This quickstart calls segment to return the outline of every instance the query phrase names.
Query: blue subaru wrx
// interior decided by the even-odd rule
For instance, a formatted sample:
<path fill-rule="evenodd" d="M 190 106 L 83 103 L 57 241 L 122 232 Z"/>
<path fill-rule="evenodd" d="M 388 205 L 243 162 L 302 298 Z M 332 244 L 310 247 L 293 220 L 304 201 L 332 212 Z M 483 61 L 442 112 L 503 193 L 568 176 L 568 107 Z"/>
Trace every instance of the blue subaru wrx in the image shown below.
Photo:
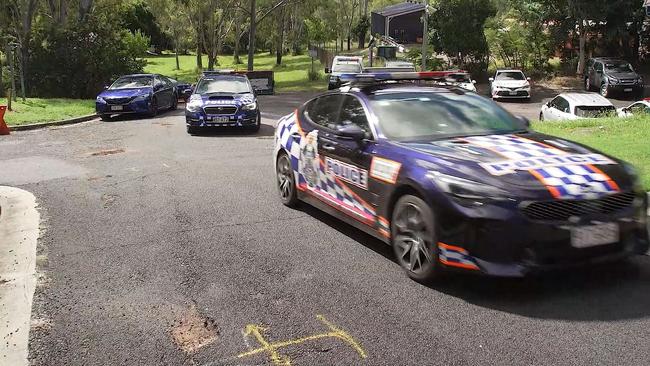
<path fill-rule="evenodd" d="M 173 80 L 161 75 L 153 74 L 137 74 L 133 75 L 126 75 L 119 78 L 96 97 L 96 111 L 102 120 L 110 120 L 112 116 L 124 114 L 142 114 L 154 117 L 161 110 L 176 110 L 178 102 L 178 95 L 175 82 Z"/>
<path fill-rule="evenodd" d="M 261 115 L 255 92 L 246 75 L 230 71 L 215 71 L 211 72 L 205 72 L 198 82 L 193 93 L 190 97 L 185 110 L 187 131 L 190 135 L 196 133 L 203 129 L 213 127 L 235 127 L 246 128 L 252 131 L 259 131 L 261 124 Z"/>
<path fill-rule="evenodd" d="M 275 135 L 274 159 L 280 200 L 287 206 L 304 201 L 392 245 L 397 261 L 411 278 L 420 281 L 433 280 L 444 270 L 456 270 L 500 276 L 519 277 L 534 272 L 624 258 L 631 255 L 645 253 L 649 247 L 646 223 L 647 197 L 633 168 L 622 161 L 571 141 L 530 131 L 528 120 L 515 117 L 488 99 L 454 86 L 435 85 L 446 72 L 345 75 L 349 84 L 308 101 L 291 114 L 279 120 Z M 423 80 L 431 80 L 431 85 L 419 85 Z"/>

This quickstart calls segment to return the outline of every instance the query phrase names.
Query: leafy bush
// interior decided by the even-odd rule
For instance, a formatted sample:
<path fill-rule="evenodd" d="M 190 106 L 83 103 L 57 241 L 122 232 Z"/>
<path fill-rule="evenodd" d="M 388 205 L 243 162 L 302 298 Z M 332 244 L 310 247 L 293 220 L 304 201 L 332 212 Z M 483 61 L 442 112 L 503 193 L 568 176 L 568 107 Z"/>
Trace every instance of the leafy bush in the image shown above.
<path fill-rule="evenodd" d="M 135 35 L 107 19 L 99 19 L 91 17 L 82 23 L 72 23 L 65 27 L 58 28 L 49 26 L 35 29 L 31 47 L 31 55 L 28 69 L 27 84 L 31 95 L 46 97 L 92 98 L 108 83 L 121 75 L 142 72 L 145 63 L 137 57 L 144 54 L 148 46 L 148 38 L 137 31 Z"/>
<path fill-rule="evenodd" d="M 322 75 L 320 71 L 318 70 L 313 70 L 312 72 L 311 68 L 308 72 L 308 77 L 309 81 L 317 81 L 322 79 Z"/>

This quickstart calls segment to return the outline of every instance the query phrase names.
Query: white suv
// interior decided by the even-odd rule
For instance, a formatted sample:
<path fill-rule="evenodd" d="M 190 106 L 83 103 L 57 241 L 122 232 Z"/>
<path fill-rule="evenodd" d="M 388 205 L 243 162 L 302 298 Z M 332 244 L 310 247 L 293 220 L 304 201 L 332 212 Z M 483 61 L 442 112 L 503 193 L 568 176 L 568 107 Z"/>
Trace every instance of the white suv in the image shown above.
<path fill-rule="evenodd" d="M 341 84 L 339 76 L 342 74 L 355 73 L 363 73 L 363 58 L 360 56 L 335 56 L 333 60 L 331 69 L 326 67 L 325 72 L 330 74 L 328 86 L 328 90 L 339 88 Z"/>
<path fill-rule="evenodd" d="M 531 87 L 530 83 L 531 79 L 525 76 L 525 74 L 520 70 L 497 70 L 494 77 L 489 79 L 490 83 L 490 94 L 493 99 L 510 98 L 525 99 L 530 100 L 531 96 Z"/>
<path fill-rule="evenodd" d="M 561 94 L 542 106 L 539 118 L 542 121 L 546 120 L 550 121 L 555 120 L 574 120 L 584 118 L 596 118 L 609 115 L 615 115 L 617 112 L 615 106 L 607 99 L 596 93 L 572 92 L 574 93 L 565 93 Z"/>

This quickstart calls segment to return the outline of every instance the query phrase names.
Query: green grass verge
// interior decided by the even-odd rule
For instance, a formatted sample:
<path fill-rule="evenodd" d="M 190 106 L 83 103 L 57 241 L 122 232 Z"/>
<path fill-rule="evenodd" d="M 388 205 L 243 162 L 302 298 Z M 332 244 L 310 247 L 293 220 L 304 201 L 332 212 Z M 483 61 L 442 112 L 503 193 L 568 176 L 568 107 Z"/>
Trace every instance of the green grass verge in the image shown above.
<path fill-rule="evenodd" d="M 639 116 L 631 118 L 618 118 L 588 119 L 572 121 L 542 122 L 533 122 L 533 129 L 540 132 L 578 142 L 594 148 L 612 156 L 622 159 L 632 164 L 639 170 L 644 187 L 650 191 L 650 116 Z"/>
<path fill-rule="evenodd" d="M 17 102 L 12 102 L 12 112 L 7 111 L 4 118 L 9 126 L 14 126 L 42 122 L 50 122 L 63 120 L 91 114 L 95 112 L 95 100 L 65 99 L 51 99 L 29 98 L 24 102 L 19 98 Z M 0 105 L 7 105 L 7 98 L 0 98 Z"/>
<path fill-rule="evenodd" d="M 283 56 L 283 64 L 279 66 L 275 65 L 276 60 L 275 55 L 271 56 L 267 53 L 255 55 L 254 70 L 275 70 L 275 80 L 276 92 L 299 91 L 317 91 L 326 89 L 326 79 L 323 73 L 323 67 L 317 59 L 314 63 L 314 68 L 321 72 L 321 80 L 309 82 L 308 75 L 311 65 L 311 58 L 307 55 L 294 56 L 290 55 Z M 196 55 L 184 55 L 179 57 L 180 70 L 176 70 L 175 58 L 172 54 L 144 58 L 147 62 L 145 72 L 162 74 L 179 80 L 193 83 L 198 79 L 199 71 L 196 67 Z M 220 56 L 218 60 L 219 64 L 216 69 L 229 69 L 246 70 L 246 64 L 234 65 L 232 56 Z M 207 57 L 203 56 L 203 65 L 207 68 Z M 241 60 L 246 61 L 245 54 Z"/>

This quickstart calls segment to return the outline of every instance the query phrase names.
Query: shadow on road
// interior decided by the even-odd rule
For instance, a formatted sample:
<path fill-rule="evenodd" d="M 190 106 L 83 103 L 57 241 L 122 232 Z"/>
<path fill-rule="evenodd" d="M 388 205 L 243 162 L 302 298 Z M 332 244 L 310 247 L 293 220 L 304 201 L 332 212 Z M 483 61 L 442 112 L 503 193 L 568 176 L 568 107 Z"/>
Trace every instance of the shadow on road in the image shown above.
<path fill-rule="evenodd" d="M 262 123 L 259 131 L 253 132 L 250 130 L 239 127 L 204 127 L 198 132 L 191 135 L 194 137 L 249 137 L 253 136 L 260 137 L 266 137 L 273 136 L 275 132 L 275 127 Z"/>
<path fill-rule="evenodd" d="M 478 306 L 532 318 L 572 320 L 573 321 L 609 321 L 650 317 L 650 273 L 641 267 L 650 265 L 649 257 L 639 257 L 622 262 L 554 272 L 519 279 L 490 277 L 460 273 L 448 273 L 435 283 L 425 286 L 432 291 L 438 291 L 464 300 Z M 391 247 L 377 239 L 309 205 L 303 203 L 300 207 L 301 211 L 324 223 L 389 260 L 395 262 Z"/>
<path fill-rule="evenodd" d="M 175 110 L 159 111 L 155 117 L 149 117 L 145 115 L 141 114 L 130 114 L 114 115 L 110 120 L 101 122 L 108 123 L 133 122 L 136 121 L 140 122 L 155 121 L 156 119 L 174 116 L 180 116 L 184 115 L 184 111 L 179 106 L 179 109 Z"/>

